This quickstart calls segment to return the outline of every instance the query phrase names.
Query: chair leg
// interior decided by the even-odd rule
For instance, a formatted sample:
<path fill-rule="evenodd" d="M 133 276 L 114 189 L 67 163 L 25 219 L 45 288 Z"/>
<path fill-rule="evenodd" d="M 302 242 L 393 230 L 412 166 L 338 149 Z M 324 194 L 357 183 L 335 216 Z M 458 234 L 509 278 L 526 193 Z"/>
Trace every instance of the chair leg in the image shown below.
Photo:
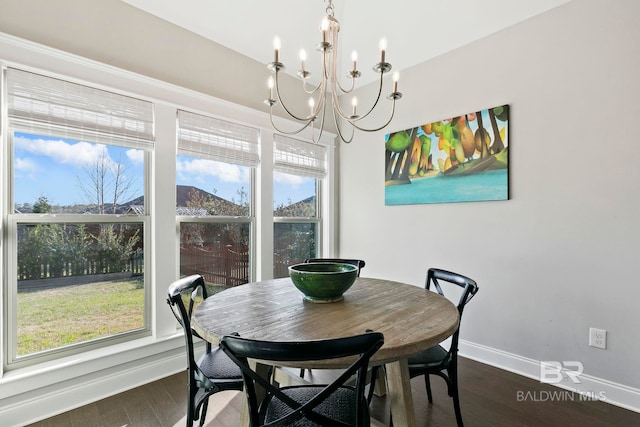
<path fill-rule="evenodd" d="M 369 388 L 367 396 L 367 403 L 370 404 L 374 393 L 374 390 L 379 367 L 375 366 L 376 367 L 372 367 L 370 373 L 370 377 Z"/>
<path fill-rule="evenodd" d="M 449 390 L 449 394 L 453 400 L 455 413 L 458 427 L 463 427 L 463 422 L 461 412 L 459 397 L 458 383 L 457 374 L 457 366 L 454 362 L 448 370 L 449 377 L 448 384 Z"/>
<path fill-rule="evenodd" d="M 433 401 L 432 392 L 430 382 L 429 374 L 424 374 L 424 377 L 426 389 L 428 400 L 431 404 Z"/>
<path fill-rule="evenodd" d="M 189 389 L 189 393 L 187 405 L 187 413 L 186 426 L 189 427 L 193 427 L 194 416 L 195 408 L 195 395 Z"/>
<path fill-rule="evenodd" d="M 200 419 L 199 426 L 202 427 L 204 426 L 204 424 L 207 412 L 208 406 L 208 398 L 206 398 L 203 403 L 201 408 L 200 415 Z"/>
<path fill-rule="evenodd" d="M 460 405 L 458 391 L 457 386 L 458 385 L 454 386 L 453 398 L 454 408 L 455 413 L 458 427 L 463 427 L 463 422 L 462 418 Z"/>

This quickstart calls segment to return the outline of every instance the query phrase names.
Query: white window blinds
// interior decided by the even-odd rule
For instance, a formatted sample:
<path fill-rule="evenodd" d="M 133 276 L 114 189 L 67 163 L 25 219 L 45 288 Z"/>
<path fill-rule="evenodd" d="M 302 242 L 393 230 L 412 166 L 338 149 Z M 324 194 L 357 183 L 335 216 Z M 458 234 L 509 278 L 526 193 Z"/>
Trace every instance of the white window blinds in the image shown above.
<path fill-rule="evenodd" d="M 252 167 L 256 167 L 259 163 L 259 130 L 247 126 L 181 110 L 178 110 L 178 154 Z"/>
<path fill-rule="evenodd" d="M 323 179 L 326 175 L 326 149 L 324 146 L 303 141 L 277 134 L 274 134 L 274 170 L 284 173 L 314 178 L 319 179 Z"/>
<path fill-rule="evenodd" d="M 151 102 L 55 78 L 45 76 L 13 68 L 7 68 L 6 75 L 8 102 L 8 114 L 11 125 L 22 130 L 38 133 L 99 142 L 107 142 L 111 144 L 143 149 L 152 149 L 154 138 L 154 110 Z"/>

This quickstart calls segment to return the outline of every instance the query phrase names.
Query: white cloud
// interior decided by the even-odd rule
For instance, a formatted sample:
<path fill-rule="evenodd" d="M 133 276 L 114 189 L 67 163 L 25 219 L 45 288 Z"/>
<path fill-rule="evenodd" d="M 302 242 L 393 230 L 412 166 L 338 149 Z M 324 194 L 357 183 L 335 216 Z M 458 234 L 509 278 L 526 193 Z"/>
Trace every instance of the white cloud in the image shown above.
<path fill-rule="evenodd" d="M 30 174 L 34 173 L 38 171 L 38 167 L 35 162 L 34 162 L 29 158 L 16 158 L 15 160 L 14 167 L 16 171 L 23 172 Z"/>
<path fill-rule="evenodd" d="M 144 160 L 144 152 L 143 150 L 135 149 L 130 149 L 126 151 L 127 158 L 128 157 L 133 163 L 142 164 L 143 164 Z"/>
<path fill-rule="evenodd" d="M 81 167 L 90 165 L 95 162 L 96 158 L 106 151 L 106 147 L 101 144 L 93 144 L 85 142 L 80 142 L 71 144 L 63 140 L 59 140 L 31 139 L 18 136 L 15 140 L 16 148 L 21 149 L 34 154 L 47 156 L 63 164 L 68 164 Z"/>
<path fill-rule="evenodd" d="M 285 174 L 277 172 L 274 172 L 274 181 L 276 182 L 290 185 L 296 188 L 301 185 L 306 181 L 310 179 L 310 178 L 303 177 L 289 174 Z"/>
<path fill-rule="evenodd" d="M 177 162 L 177 172 L 181 178 L 195 180 L 200 178 L 209 176 L 219 178 L 222 182 L 239 183 L 243 183 L 248 182 L 249 178 L 247 173 L 247 169 L 239 166 L 221 162 L 217 162 L 205 159 L 192 159 Z"/>

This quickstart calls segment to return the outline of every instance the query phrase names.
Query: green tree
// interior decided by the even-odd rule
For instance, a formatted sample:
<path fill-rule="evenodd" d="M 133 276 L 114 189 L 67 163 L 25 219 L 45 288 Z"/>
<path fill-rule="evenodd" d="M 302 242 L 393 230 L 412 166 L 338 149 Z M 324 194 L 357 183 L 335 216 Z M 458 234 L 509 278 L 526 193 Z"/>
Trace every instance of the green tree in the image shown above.
<path fill-rule="evenodd" d="M 289 198 L 287 203 L 280 203 L 274 210 L 274 217 L 316 217 L 316 200 L 314 196 L 310 198 L 294 203 Z"/>
<path fill-rule="evenodd" d="M 89 237 L 87 233 L 85 224 L 79 224 L 74 226 L 66 226 L 69 228 L 66 233 L 64 253 L 65 253 L 65 257 L 73 268 L 66 274 L 73 275 L 83 275 L 88 273 L 85 268 L 89 257 L 90 246 L 88 245 Z"/>
<path fill-rule="evenodd" d="M 137 229 L 131 234 L 130 229 L 127 225 L 103 224 L 100 228 L 100 233 L 96 236 L 92 236 L 93 240 L 92 250 L 90 252 L 90 258 L 97 263 L 97 273 L 102 273 L 121 272 L 126 271 L 127 266 L 136 246 L 140 240 L 140 236 Z"/>
<path fill-rule="evenodd" d="M 50 213 L 52 209 L 52 207 L 47 197 L 45 196 L 40 196 L 34 204 L 32 210 L 33 213 Z"/>
<path fill-rule="evenodd" d="M 44 225 L 40 224 L 35 226 L 29 225 L 20 226 L 26 233 L 26 237 L 21 240 L 18 247 L 18 264 L 19 278 L 28 279 L 36 279 L 61 276 L 64 269 L 65 258 L 64 253 L 64 234 L 63 227 L 59 224 L 50 224 Z"/>

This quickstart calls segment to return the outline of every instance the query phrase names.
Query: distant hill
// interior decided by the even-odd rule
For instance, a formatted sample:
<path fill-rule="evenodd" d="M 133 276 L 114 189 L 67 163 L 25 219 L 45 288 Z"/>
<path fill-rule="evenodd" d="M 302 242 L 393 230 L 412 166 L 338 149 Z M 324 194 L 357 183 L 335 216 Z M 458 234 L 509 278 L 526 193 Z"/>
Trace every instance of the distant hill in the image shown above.
<path fill-rule="evenodd" d="M 207 210 L 199 207 L 190 206 L 189 200 L 209 200 L 208 205 L 213 205 L 216 212 L 220 215 L 226 215 L 239 216 L 246 215 L 246 208 L 194 186 L 176 185 L 176 214 L 181 215 L 196 215 L 201 216 L 208 215 Z M 312 217 L 316 215 L 316 197 L 312 196 L 297 202 L 277 207 L 274 212 L 274 216 L 289 217 Z M 51 205 L 52 213 L 61 214 L 98 214 L 98 207 L 84 204 L 76 204 L 67 206 Z M 125 214 L 144 215 L 144 196 L 140 196 L 117 206 L 116 214 Z M 29 204 L 15 205 L 15 212 L 25 214 L 32 213 L 33 206 Z M 105 204 L 105 212 L 112 213 L 112 204 Z"/>
<path fill-rule="evenodd" d="M 211 200 L 219 211 L 234 211 L 238 209 L 238 205 L 232 202 L 198 188 L 193 186 L 177 185 L 176 209 L 179 215 L 207 215 L 206 210 L 200 213 L 198 208 L 188 207 L 190 199 Z M 61 214 L 98 214 L 99 210 L 97 206 L 84 204 L 77 204 L 68 206 L 51 205 L 52 213 Z M 140 196 L 136 198 L 118 205 L 116 210 L 116 214 L 134 214 L 139 215 L 144 214 L 144 196 Z M 25 214 L 32 213 L 33 206 L 29 204 L 15 207 L 15 212 Z M 113 213 L 112 204 L 104 204 L 105 213 Z"/>
<path fill-rule="evenodd" d="M 317 215 L 316 208 L 316 196 L 311 196 L 307 198 L 295 203 L 289 205 L 285 205 L 277 207 L 274 211 L 274 216 L 281 217 L 313 217 Z"/>
<path fill-rule="evenodd" d="M 177 185 L 176 188 L 177 195 L 176 200 L 176 206 L 181 207 L 186 207 L 189 201 L 194 195 L 198 198 L 205 199 L 210 198 L 223 203 L 235 204 L 220 197 L 199 188 L 193 186 Z M 140 205 L 144 205 L 144 196 L 140 196 L 128 202 L 122 204 L 123 206 Z"/>
<path fill-rule="evenodd" d="M 207 211 L 197 207 L 189 206 L 191 200 L 207 200 L 213 203 L 220 212 L 231 211 L 236 211 L 239 205 L 201 189 L 193 186 L 176 185 L 176 210 L 179 215 L 207 215 Z M 130 212 L 139 213 L 141 207 L 144 206 L 144 196 L 141 196 L 121 205 L 118 210 L 123 209 L 124 212 Z"/>

